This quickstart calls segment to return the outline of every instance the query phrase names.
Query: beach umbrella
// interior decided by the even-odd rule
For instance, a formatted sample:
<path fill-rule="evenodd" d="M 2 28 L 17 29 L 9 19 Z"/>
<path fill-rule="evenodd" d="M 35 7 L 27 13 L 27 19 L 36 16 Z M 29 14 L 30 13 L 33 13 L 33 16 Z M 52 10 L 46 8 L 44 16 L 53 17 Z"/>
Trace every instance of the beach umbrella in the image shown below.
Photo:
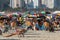
<path fill-rule="evenodd" d="M 12 14 L 12 17 L 18 17 L 18 15 L 14 14 Z"/>
<path fill-rule="evenodd" d="M 43 16 L 44 15 L 40 13 L 39 16 Z"/>
<path fill-rule="evenodd" d="M 8 19 L 8 17 L 6 16 L 0 16 L 0 20 Z"/>
<path fill-rule="evenodd" d="M 5 16 L 5 14 L 1 14 L 0 12 L 0 16 Z"/>
<path fill-rule="evenodd" d="M 43 14 L 46 14 L 46 12 L 44 11 L 40 12 Z"/>
<path fill-rule="evenodd" d="M 0 16 L 3 16 L 1 13 Z"/>
<path fill-rule="evenodd" d="M 22 16 L 23 14 L 24 13 L 18 12 L 17 11 L 18 16 Z"/>
<path fill-rule="evenodd" d="M 29 12 L 27 11 L 28 12 L 23 12 L 25 13 L 21 16 L 26 17 L 27 16 Z"/>
<path fill-rule="evenodd" d="M 60 11 L 57 11 L 53 12 L 53 14 L 57 14 L 60 13 Z"/>
<path fill-rule="evenodd" d="M 46 12 L 46 14 L 52 14 L 50 12 Z"/>
<path fill-rule="evenodd" d="M 39 18 L 47 18 L 44 16 L 39 16 Z"/>
<path fill-rule="evenodd" d="M 21 12 L 16 12 L 18 13 L 16 14 L 23 15 L 23 13 Z"/>
<path fill-rule="evenodd" d="M 19 15 L 16 11 L 15 13 L 12 13 L 12 16 L 17 17 Z"/>
<path fill-rule="evenodd" d="M 13 14 L 7 14 L 8 17 L 17 17 L 19 15 L 17 14 L 11 13 Z"/>
<path fill-rule="evenodd" d="M 59 14 L 56 15 L 60 16 L 60 12 Z"/>
<path fill-rule="evenodd" d="M 12 14 L 7 14 L 8 17 L 12 16 Z"/>

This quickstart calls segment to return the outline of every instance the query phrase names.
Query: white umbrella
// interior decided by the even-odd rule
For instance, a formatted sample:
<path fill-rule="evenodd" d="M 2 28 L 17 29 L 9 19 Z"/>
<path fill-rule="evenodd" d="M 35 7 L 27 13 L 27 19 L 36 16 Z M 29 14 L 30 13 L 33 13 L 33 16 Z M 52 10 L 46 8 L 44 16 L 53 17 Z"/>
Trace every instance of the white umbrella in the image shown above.
<path fill-rule="evenodd" d="M 13 15 L 18 15 L 18 13 L 16 12 L 14 13 L 11 14 Z"/>
<path fill-rule="evenodd" d="M 60 11 L 57 11 L 53 12 L 53 14 L 57 14 L 60 13 Z"/>

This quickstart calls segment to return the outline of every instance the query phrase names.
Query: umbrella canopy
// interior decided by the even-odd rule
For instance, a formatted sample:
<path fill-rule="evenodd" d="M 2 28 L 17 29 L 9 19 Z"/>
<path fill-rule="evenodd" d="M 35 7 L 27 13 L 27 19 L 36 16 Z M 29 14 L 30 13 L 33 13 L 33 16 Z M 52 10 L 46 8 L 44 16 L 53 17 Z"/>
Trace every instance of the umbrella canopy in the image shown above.
<path fill-rule="evenodd" d="M 0 16 L 3 16 L 1 13 Z"/>
<path fill-rule="evenodd" d="M 60 13 L 60 11 L 57 11 L 53 12 L 53 14 L 57 14 Z"/>
<path fill-rule="evenodd" d="M 28 16 L 33 18 L 34 17 L 38 17 L 35 15 L 30 15 Z"/>
<path fill-rule="evenodd" d="M 23 15 L 23 13 L 21 12 L 17 12 L 18 15 Z"/>
<path fill-rule="evenodd" d="M 26 12 L 21 16 L 26 17 L 28 15 L 29 11 Z"/>
<path fill-rule="evenodd" d="M 43 14 L 39 14 L 39 16 L 45 16 Z"/>
<path fill-rule="evenodd" d="M 43 16 L 39 16 L 38 18 L 43 18 L 41 19 L 45 18 L 44 19 L 47 17 Z"/>
<path fill-rule="evenodd" d="M 0 20 L 9 19 L 7 16 L 2 16 L 1 18 L 0 16 Z"/>
<path fill-rule="evenodd" d="M 60 12 L 59 14 L 56 15 L 60 16 Z"/>
<path fill-rule="evenodd" d="M 12 14 L 7 14 L 8 17 L 12 16 Z"/>
<path fill-rule="evenodd" d="M 17 17 L 19 15 L 15 13 L 10 13 L 12 14 L 7 14 L 8 17 Z"/>
<path fill-rule="evenodd" d="M 19 15 L 17 14 L 19 13 L 16 12 L 12 13 L 12 15 Z"/>
<path fill-rule="evenodd" d="M 15 13 L 12 13 L 13 18 L 14 17 L 17 17 L 19 15 L 16 11 Z"/>
<path fill-rule="evenodd" d="M 0 12 L 0 16 L 5 16 L 5 14 L 1 14 Z"/>
<path fill-rule="evenodd" d="M 50 12 L 46 12 L 46 14 L 52 14 Z"/>
<path fill-rule="evenodd" d="M 46 14 L 46 12 L 44 11 L 40 12 L 43 14 Z"/>

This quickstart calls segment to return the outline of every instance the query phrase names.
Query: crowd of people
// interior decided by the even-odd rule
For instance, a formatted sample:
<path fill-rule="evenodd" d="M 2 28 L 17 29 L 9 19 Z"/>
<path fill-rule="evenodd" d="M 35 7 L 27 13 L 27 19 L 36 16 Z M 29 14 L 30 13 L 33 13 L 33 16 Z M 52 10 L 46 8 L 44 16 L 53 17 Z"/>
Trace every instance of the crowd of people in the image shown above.
<path fill-rule="evenodd" d="M 19 29 L 20 27 L 20 29 L 33 30 L 44 30 L 52 32 L 54 32 L 55 29 L 53 28 L 59 28 L 60 26 L 60 19 L 55 18 L 57 17 L 53 18 L 47 18 L 46 15 L 41 16 L 37 17 L 29 17 L 29 12 L 26 18 L 21 17 L 23 16 L 21 15 L 19 15 L 19 16 L 15 18 L 15 17 L 6 18 L 2 19 L 4 18 L 0 18 L 0 34 L 7 32 L 9 31 L 7 30 L 13 30 L 11 29 L 15 30 Z"/>

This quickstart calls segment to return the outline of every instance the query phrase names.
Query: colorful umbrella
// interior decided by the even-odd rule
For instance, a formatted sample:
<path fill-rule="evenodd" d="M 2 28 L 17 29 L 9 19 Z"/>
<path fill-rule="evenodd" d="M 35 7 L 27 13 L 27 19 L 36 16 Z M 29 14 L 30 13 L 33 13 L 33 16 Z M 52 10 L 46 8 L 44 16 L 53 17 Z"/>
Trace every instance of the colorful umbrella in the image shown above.
<path fill-rule="evenodd" d="M 17 17 L 19 15 L 17 13 L 13 13 L 12 15 L 13 17 Z"/>
<path fill-rule="evenodd" d="M 19 15 L 15 13 L 10 13 L 12 14 L 7 14 L 8 17 L 17 17 Z"/>
<path fill-rule="evenodd" d="M 46 12 L 44 11 L 40 12 L 43 14 L 46 14 Z"/>
<path fill-rule="evenodd" d="M 12 14 L 7 14 L 8 17 L 12 16 Z"/>

